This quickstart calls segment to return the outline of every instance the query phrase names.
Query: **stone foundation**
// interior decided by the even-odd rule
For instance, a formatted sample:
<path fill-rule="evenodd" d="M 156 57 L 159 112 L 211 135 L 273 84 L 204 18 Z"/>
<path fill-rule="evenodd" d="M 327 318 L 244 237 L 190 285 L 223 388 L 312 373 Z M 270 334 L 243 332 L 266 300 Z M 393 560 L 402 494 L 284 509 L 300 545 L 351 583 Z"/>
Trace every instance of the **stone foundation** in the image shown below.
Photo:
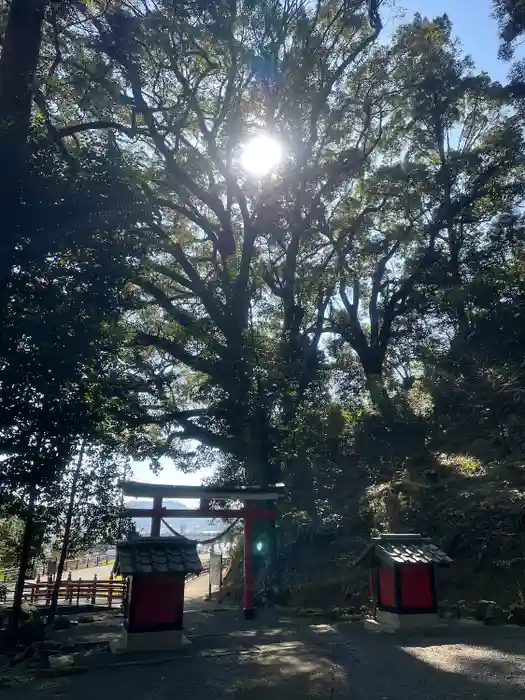
<path fill-rule="evenodd" d="M 189 640 L 186 638 L 181 630 L 151 632 L 133 633 L 129 633 L 123 629 L 119 638 L 110 642 L 110 648 L 113 653 L 120 653 L 142 651 L 170 651 L 180 649 L 190 644 Z"/>
<path fill-rule="evenodd" d="M 367 618 L 364 622 L 365 629 L 372 631 L 380 631 L 390 633 L 394 633 L 399 630 L 419 630 L 423 631 L 438 628 L 443 626 L 443 620 L 440 619 L 437 613 L 400 615 L 396 613 L 378 610 L 376 615 L 376 619 Z"/>

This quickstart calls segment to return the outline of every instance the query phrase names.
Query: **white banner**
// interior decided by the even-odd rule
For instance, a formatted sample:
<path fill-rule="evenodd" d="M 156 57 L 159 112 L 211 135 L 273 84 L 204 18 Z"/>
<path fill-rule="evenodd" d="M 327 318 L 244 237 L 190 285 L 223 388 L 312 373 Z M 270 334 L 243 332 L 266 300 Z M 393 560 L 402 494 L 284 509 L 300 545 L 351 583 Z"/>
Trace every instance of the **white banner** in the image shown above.
<path fill-rule="evenodd" d="M 220 587 L 222 582 L 222 554 L 210 553 L 209 566 L 210 585 Z"/>

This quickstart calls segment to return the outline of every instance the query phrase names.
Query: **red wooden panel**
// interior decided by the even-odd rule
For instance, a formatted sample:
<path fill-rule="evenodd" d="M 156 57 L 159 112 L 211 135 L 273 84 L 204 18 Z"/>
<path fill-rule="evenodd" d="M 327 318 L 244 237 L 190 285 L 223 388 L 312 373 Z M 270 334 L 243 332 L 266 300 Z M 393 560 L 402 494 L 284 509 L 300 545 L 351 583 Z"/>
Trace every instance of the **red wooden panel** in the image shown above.
<path fill-rule="evenodd" d="M 389 568 L 380 569 L 379 574 L 379 587 L 380 597 L 379 604 L 390 607 L 396 607 L 395 585 L 394 570 Z"/>
<path fill-rule="evenodd" d="M 181 613 L 184 590 L 184 577 L 176 575 L 152 575 L 141 577 L 133 577 L 131 592 L 130 616 L 132 617 L 134 626 L 152 626 L 165 623 L 174 623 L 179 621 Z"/>
<path fill-rule="evenodd" d="M 401 603 L 404 608 L 431 608 L 433 604 L 430 571 L 429 565 L 406 564 L 399 567 L 401 584 Z"/>

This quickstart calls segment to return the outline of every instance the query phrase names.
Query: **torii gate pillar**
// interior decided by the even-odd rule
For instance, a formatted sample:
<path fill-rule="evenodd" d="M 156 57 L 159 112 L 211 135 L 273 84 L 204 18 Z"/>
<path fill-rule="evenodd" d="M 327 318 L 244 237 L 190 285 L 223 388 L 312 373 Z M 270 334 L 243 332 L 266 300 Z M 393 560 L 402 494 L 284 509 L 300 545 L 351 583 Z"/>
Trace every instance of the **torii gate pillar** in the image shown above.
<path fill-rule="evenodd" d="M 243 606 L 244 618 L 248 620 L 253 619 L 255 615 L 254 600 L 254 578 L 253 555 L 253 519 L 249 505 L 245 504 L 244 531 L 244 571 Z"/>

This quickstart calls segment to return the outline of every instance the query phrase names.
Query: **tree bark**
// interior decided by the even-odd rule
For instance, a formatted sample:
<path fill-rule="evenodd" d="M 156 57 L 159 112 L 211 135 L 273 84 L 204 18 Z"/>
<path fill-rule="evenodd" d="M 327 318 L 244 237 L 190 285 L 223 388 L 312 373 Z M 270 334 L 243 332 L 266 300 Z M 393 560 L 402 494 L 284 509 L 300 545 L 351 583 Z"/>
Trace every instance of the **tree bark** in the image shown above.
<path fill-rule="evenodd" d="M 393 419 L 397 418 L 397 411 L 391 399 L 386 390 L 384 383 L 384 379 L 382 375 L 378 373 L 369 374 L 365 372 L 367 388 L 372 402 L 375 407 L 385 419 Z"/>
<path fill-rule="evenodd" d="M 47 618 L 47 624 L 50 625 L 55 617 L 58 605 L 60 587 L 69 546 L 72 522 L 74 511 L 75 501 L 78 489 L 79 478 L 81 473 L 85 449 L 85 440 L 82 440 L 79 454 L 72 482 L 70 495 L 66 518 L 63 541 L 60 554 L 52 596 Z"/>
<path fill-rule="evenodd" d="M 11 0 L 9 13 L 0 56 L 0 208 L 2 212 L 3 225 L 0 234 L 0 324 L 5 313 L 9 294 L 9 286 L 18 229 L 20 225 L 20 206 L 22 182 L 28 160 L 27 144 L 30 125 L 33 92 L 39 57 L 43 22 L 47 0 Z"/>
<path fill-rule="evenodd" d="M 21 548 L 19 569 L 17 581 L 15 588 L 11 620 L 11 636 L 14 641 L 18 640 L 18 635 L 21 607 L 22 600 L 27 568 L 29 563 L 34 527 L 34 511 L 36 496 L 36 485 L 34 482 L 30 488 L 26 518 Z"/>

